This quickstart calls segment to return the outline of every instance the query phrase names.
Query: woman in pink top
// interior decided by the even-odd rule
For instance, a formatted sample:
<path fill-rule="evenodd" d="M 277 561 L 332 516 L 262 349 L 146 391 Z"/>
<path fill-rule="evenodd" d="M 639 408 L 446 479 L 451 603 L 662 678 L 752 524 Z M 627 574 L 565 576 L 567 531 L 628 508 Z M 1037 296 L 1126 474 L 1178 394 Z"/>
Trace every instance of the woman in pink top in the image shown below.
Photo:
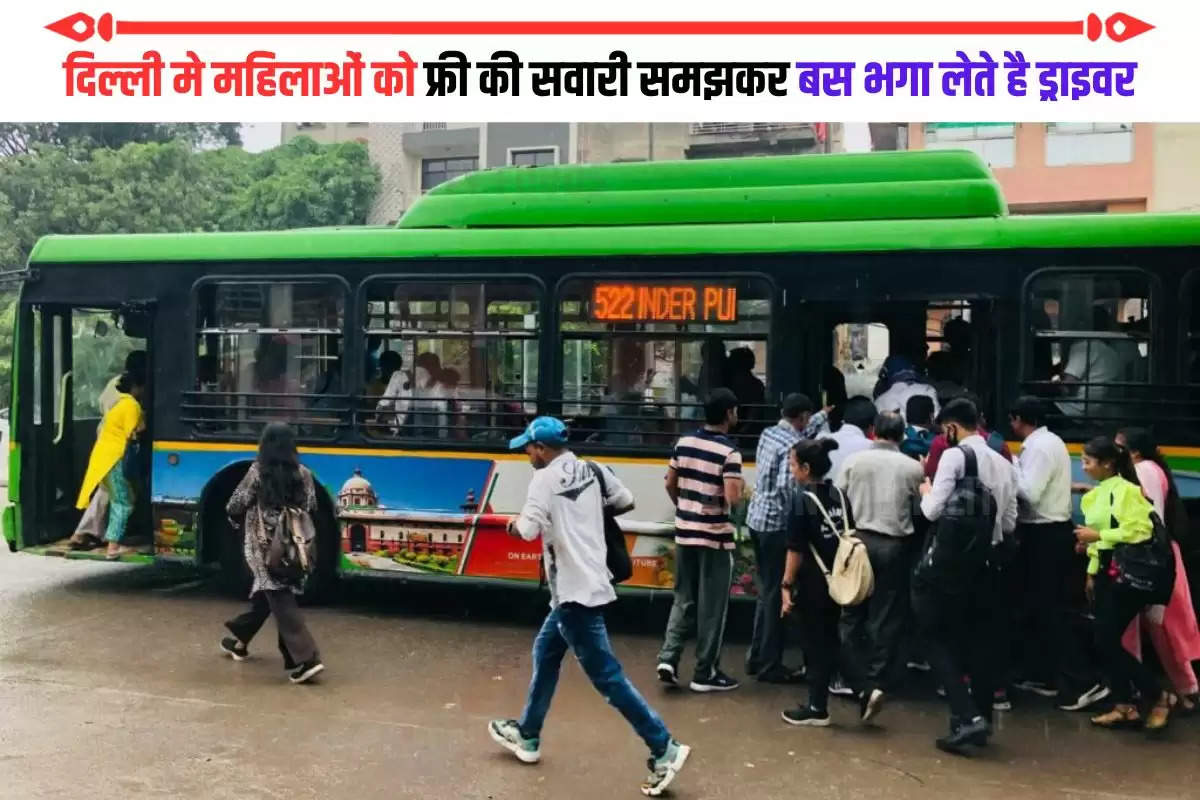
<path fill-rule="evenodd" d="M 1152 606 L 1130 624 L 1123 638 L 1124 647 L 1136 657 L 1141 658 L 1141 643 L 1140 622 L 1144 622 L 1160 661 L 1181 699 L 1185 711 L 1194 711 L 1200 699 L 1200 686 L 1191 662 L 1200 659 L 1200 635 L 1181 552 L 1174 535 L 1188 523 L 1182 518 L 1182 506 L 1169 468 L 1148 431 L 1138 428 L 1128 428 L 1117 433 L 1116 442 L 1130 451 L 1142 489 L 1171 534 L 1176 566 L 1176 577 L 1172 596 L 1166 606 Z"/>

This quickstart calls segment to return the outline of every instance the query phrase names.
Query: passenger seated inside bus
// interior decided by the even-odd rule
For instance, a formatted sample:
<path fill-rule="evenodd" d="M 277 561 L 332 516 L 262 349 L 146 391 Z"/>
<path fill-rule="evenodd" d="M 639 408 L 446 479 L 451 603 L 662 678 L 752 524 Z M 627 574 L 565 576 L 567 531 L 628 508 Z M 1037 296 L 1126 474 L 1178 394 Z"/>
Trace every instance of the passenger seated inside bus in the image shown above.
<path fill-rule="evenodd" d="M 766 400 L 765 385 L 754 373 L 756 361 L 753 351 L 748 347 L 737 347 L 729 353 L 727 364 L 728 368 L 726 385 L 734 392 L 739 402 L 739 422 L 734 434 L 741 436 L 757 437 L 765 427 L 764 418 Z"/>
<path fill-rule="evenodd" d="M 1061 413 L 1069 417 L 1111 417 L 1115 410 L 1111 401 L 1114 392 L 1109 384 L 1128 380 L 1127 371 L 1137 356 L 1136 345 L 1126 341 L 1089 338 L 1072 342 L 1064 365 L 1058 379 L 1064 386 L 1064 393 L 1068 399 L 1060 400 L 1057 405 Z M 1102 305 L 1094 305 L 1093 310 L 1093 330 L 1102 333 L 1113 333 L 1118 331 L 1110 313 Z"/>
<path fill-rule="evenodd" d="M 964 392 L 966 388 L 956 373 L 954 362 L 948 351 L 935 351 L 929 355 L 927 362 L 927 372 L 929 381 L 935 391 L 937 404 L 944 405 Z"/>

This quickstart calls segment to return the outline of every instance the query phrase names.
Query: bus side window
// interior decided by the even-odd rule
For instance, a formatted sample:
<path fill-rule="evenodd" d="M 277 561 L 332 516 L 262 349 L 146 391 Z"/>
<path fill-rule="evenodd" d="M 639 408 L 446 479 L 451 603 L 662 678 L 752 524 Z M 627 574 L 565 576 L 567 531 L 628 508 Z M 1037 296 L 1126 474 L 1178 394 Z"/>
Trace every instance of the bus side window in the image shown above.
<path fill-rule="evenodd" d="M 1151 291 L 1149 276 L 1136 270 L 1046 270 L 1034 275 L 1028 284 L 1026 303 L 1031 334 L 1026 346 L 1024 375 L 1025 389 L 1053 400 L 1060 415 L 1060 425 L 1083 429 L 1109 430 L 1139 415 L 1149 397 L 1142 385 L 1150 383 Z"/>
<path fill-rule="evenodd" d="M 196 386 L 185 395 L 184 420 L 203 432 L 238 433 L 253 436 L 269 421 L 283 421 L 295 425 L 302 436 L 331 437 L 349 410 L 338 396 L 344 391 L 342 354 L 345 296 L 344 285 L 332 280 L 265 281 L 249 279 L 203 283 L 197 290 Z"/>
<path fill-rule="evenodd" d="M 681 278 L 613 283 L 600 279 L 576 279 L 565 284 L 558 299 L 562 337 L 562 411 L 579 441 L 616 447 L 669 447 L 678 435 L 703 425 L 703 401 L 714 388 L 730 388 L 738 397 L 740 423 L 733 433 L 743 448 L 753 449 L 758 434 L 776 413 L 767 390 L 767 353 L 772 291 L 764 281 L 746 278 L 723 279 L 712 284 Z M 712 304 L 707 310 L 702 307 L 707 298 Z M 719 308 L 724 297 L 730 302 Z"/>
<path fill-rule="evenodd" d="M 357 401 L 357 425 L 370 438 L 505 443 L 518 433 L 537 410 L 537 393 L 541 287 L 532 280 L 508 279 L 464 281 L 393 279 L 378 277 L 367 280 L 365 382 Z"/>

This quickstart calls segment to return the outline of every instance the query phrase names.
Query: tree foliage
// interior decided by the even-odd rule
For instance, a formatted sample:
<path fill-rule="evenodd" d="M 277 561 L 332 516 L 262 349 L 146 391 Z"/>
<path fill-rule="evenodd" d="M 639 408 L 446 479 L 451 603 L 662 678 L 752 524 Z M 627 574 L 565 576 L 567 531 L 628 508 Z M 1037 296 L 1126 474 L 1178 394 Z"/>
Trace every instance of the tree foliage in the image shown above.
<path fill-rule="evenodd" d="M 0 123 L 0 156 L 10 156 L 32 152 L 40 144 L 59 145 L 74 144 L 81 147 L 116 149 L 130 143 L 142 143 L 182 141 L 197 149 L 241 144 L 239 124 L 234 123 Z"/>
<path fill-rule="evenodd" d="M 74 139 L 68 143 L 38 142 L 28 151 L 0 159 L 0 267 L 11 269 L 23 265 L 38 238 L 51 234 L 88 234 L 246 230 L 266 230 L 363 223 L 377 192 L 380 178 L 363 144 L 352 142 L 323 146 L 303 136 L 265 153 L 249 154 L 238 148 L 198 150 L 187 136 L 166 141 L 132 141 L 115 150 Z M 0 392 L 6 392 L 11 351 L 13 294 L 0 294 Z"/>

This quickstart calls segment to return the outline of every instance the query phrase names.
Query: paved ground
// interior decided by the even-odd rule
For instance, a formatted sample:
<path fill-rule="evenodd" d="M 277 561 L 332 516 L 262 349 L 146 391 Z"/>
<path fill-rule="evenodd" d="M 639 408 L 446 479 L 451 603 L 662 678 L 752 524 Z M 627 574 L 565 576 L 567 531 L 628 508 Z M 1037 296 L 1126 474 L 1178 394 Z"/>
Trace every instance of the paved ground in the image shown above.
<path fill-rule="evenodd" d="M 132 566 L 72 562 L 2 552 L 0 564 L 0 798 L 186 798 L 207 799 L 447 797 L 473 800 L 636 797 L 646 755 L 623 721 L 595 695 L 575 664 L 568 665 L 545 734 L 543 764 L 528 768 L 499 753 L 485 735 L 485 720 L 518 712 L 529 670 L 528 651 L 540 611 L 526 594 L 418 590 L 388 582 L 357 583 L 346 589 L 336 605 L 310 610 L 310 621 L 330 668 L 321 684 L 296 688 L 285 682 L 269 623 L 254 660 L 238 665 L 217 656 L 218 624 L 240 606 L 191 573 Z M 930 743 L 944 724 L 944 710 L 927 689 L 889 705 L 876 728 L 855 725 L 851 706 L 834 701 L 835 728 L 818 731 L 786 728 L 777 713 L 795 698 L 787 689 L 753 686 L 725 696 L 664 695 L 652 681 L 653 657 L 665 608 L 639 603 L 621 607 L 616 651 L 679 738 L 695 746 L 693 761 L 677 783 L 677 798 L 930 798 L 1098 800 L 1200 797 L 1200 720 L 1180 720 L 1161 741 L 1088 729 L 1086 718 L 1054 712 L 1041 703 L 1003 716 L 995 745 L 986 755 L 965 761 L 942 756 Z M 740 663 L 742 644 L 729 646 L 729 665 Z"/>

